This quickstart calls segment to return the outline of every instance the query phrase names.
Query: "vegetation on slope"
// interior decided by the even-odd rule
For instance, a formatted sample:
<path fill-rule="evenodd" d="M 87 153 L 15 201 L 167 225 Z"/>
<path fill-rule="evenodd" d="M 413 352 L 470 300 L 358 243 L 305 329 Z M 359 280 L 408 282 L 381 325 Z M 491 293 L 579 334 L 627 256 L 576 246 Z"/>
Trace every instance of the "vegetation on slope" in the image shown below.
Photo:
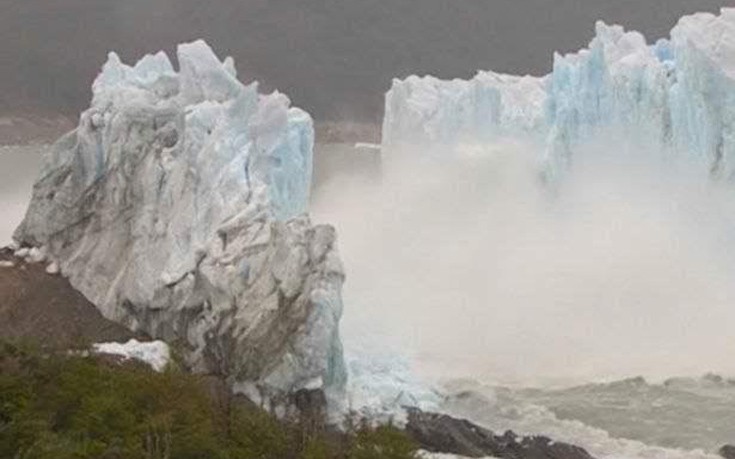
<path fill-rule="evenodd" d="M 373 429 L 363 425 L 345 433 L 335 433 L 324 428 L 316 429 L 302 421 L 282 422 L 256 407 L 234 397 L 217 397 L 205 378 L 177 370 L 174 365 L 162 373 L 155 373 L 142 364 L 122 363 L 113 359 L 67 354 L 50 354 L 15 344 L 0 343 L 0 457 L 23 459 L 200 459 L 291 458 L 405 459 L 417 457 L 415 445 L 398 429 L 388 426 Z"/>

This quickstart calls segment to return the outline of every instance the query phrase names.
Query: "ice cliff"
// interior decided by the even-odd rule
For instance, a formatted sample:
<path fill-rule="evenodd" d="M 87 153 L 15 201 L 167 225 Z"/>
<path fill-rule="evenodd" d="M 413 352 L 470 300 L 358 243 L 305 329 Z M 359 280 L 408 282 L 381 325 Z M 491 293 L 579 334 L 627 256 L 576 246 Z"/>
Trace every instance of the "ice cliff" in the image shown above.
<path fill-rule="evenodd" d="M 519 77 L 482 72 L 470 80 L 443 81 L 432 77 L 411 76 L 404 80 L 395 80 L 387 95 L 382 139 L 385 147 L 395 148 L 402 144 L 446 146 L 521 138 L 539 143 L 551 172 L 563 169 L 579 145 L 603 137 L 619 145 L 634 143 L 692 159 L 706 172 L 730 180 L 735 172 L 735 54 L 735 9 L 723 9 L 719 15 L 700 13 L 682 18 L 671 32 L 670 38 L 650 45 L 639 32 L 627 32 L 621 27 L 597 23 L 595 36 L 588 48 L 574 54 L 554 56 L 553 72 L 545 77 Z"/>
<path fill-rule="evenodd" d="M 259 95 L 256 84 L 244 85 L 238 81 L 232 59 L 221 62 L 203 41 L 178 46 L 178 72 L 164 53 L 143 57 L 134 67 L 123 64 L 113 52 L 94 83 L 92 106 L 81 115 L 78 128 L 58 141 L 46 158 L 25 218 L 13 237 L 21 245 L 40 247 L 62 272 L 106 317 L 175 345 L 194 370 L 228 375 L 239 389 L 266 400 L 301 389 L 340 388 L 345 377 L 338 330 L 343 272 L 331 226 L 313 226 L 306 214 L 312 167 L 313 125 L 308 113 L 291 106 L 287 97 L 278 93 Z"/>

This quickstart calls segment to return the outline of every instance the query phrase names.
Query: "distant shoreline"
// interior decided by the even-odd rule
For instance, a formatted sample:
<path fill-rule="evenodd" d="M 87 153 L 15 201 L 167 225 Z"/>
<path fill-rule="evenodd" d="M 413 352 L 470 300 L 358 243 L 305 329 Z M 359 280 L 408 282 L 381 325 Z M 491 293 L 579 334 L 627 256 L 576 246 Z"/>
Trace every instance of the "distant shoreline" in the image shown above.
<path fill-rule="evenodd" d="M 52 143 L 62 135 L 74 128 L 75 121 L 64 115 L 49 113 L 26 113 L 18 114 L 14 113 L 10 114 L 0 113 L 0 146 L 20 146 L 44 144 Z"/>
<path fill-rule="evenodd" d="M 64 134 L 75 128 L 76 120 L 62 114 L 32 113 L 8 114 L 0 113 L 0 146 L 20 146 L 46 144 L 52 143 Z M 340 121 L 314 121 L 316 143 L 381 143 L 381 126 L 375 123 Z"/>

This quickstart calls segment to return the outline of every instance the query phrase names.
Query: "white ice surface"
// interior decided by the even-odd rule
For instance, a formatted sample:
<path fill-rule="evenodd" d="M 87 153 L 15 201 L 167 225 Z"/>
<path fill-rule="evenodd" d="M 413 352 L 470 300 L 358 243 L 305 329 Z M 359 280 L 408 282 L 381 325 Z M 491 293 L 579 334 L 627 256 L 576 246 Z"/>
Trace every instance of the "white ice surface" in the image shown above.
<path fill-rule="evenodd" d="M 93 345 L 93 349 L 96 353 L 122 356 L 126 359 L 134 359 L 145 363 L 151 366 L 154 370 L 159 372 L 163 371 L 170 361 L 170 350 L 168 345 L 162 341 L 140 342 L 134 339 L 132 339 L 126 343 L 108 342 L 110 343 L 98 343 Z"/>
<path fill-rule="evenodd" d="M 661 155 L 665 161 L 650 161 L 659 167 L 684 164 L 687 174 L 732 180 L 735 176 L 735 9 L 723 9 L 719 15 L 698 14 L 682 18 L 668 38 L 651 44 L 638 32 L 627 32 L 621 27 L 597 23 L 590 47 L 572 55 L 555 55 L 552 74 L 541 77 L 518 77 L 481 72 L 471 80 L 443 81 L 430 76 L 412 76 L 394 82 L 386 97 L 382 152 L 387 157 L 402 149 L 433 153 L 437 156 L 487 151 L 511 138 L 531 143 L 529 150 L 538 155 L 547 177 L 554 177 L 571 169 L 588 152 L 603 151 L 618 154 Z M 498 406 L 491 402 L 457 407 L 456 416 L 467 416 L 494 429 L 512 428 L 519 433 L 539 433 L 583 446 L 601 458 L 715 458 L 711 451 L 671 449 L 618 438 L 577 421 L 560 419 L 540 406 Z M 489 346 L 493 361 L 503 360 L 496 347 Z M 643 266 L 644 254 L 634 253 L 635 266 Z M 698 317 L 717 308 L 701 305 Z M 442 199 L 450 187 L 427 199 Z M 477 321 L 497 334 L 494 324 Z M 408 168 L 405 178 L 410 182 L 415 172 Z M 689 266 L 689 274 L 705 272 Z M 626 202 L 619 194 L 612 202 Z M 660 362 L 677 361 L 679 355 Z M 638 220 L 650 219 L 650 211 Z M 511 350 L 510 358 L 522 358 Z M 401 210 L 402 222 L 409 211 Z M 654 308 L 641 308 L 649 315 Z M 487 183 L 497 177 L 487 174 Z M 605 359 L 608 366 L 615 359 Z M 641 317 L 634 313 L 624 317 Z M 687 296 L 683 291 L 677 299 Z"/>
<path fill-rule="evenodd" d="M 347 342 L 346 347 L 345 358 L 348 374 L 346 389 L 347 396 L 341 411 L 336 409 L 336 415 L 341 416 L 350 412 L 357 413 L 359 417 L 378 423 L 391 422 L 399 426 L 404 425 L 407 420 L 405 406 L 416 407 L 426 411 L 436 411 L 439 407 L 442 395 L 413 372 L 410 359 L 397 350 L 381 345 L 379 341 L 366 340 L 361 342 Z"/>
<path fill-rule="evenodd" d="M 410 76 L 404 80 L 395 80 L 387 95 L 383 132 L 383 147 L 396 147 L 403 144 L 435 146 L 442 150 L 467 143 L 487 142 L 521 135 L 538 143 L 549 174 L 555 175 L 567 166 L 578 145 L 604 134 L 621 149 L 633 142 L 666 153 L 673 158 L 684 157 L 703 172 L 730 179 L 735 173 L 735 9 L 723 9 L 719 15 L 697 14 L 682 18 L 671 32 L 671 38 L 651 44 L 638 32 L 627 32 L 621 27 L 597 23 L 594 38 L 587 49 L 568 55 L 555 54 L 552 74 L 541 78 L 518 77 L 482 72 L 469 81 L 458 80 L 444 81 L 431 77 Z"/>
<path fill-rule="evenodd" d="M 112 52 L 93 84 L 91 106 L 81 114 L 77 128 L 57 141 L 45 156 L 24 220 L 12 236 L 33 260 L 55 262 L 68 281 L 108 318 L 159 340 L 185 342 L 183 357 L 195 371 L 224 373 L 239 381 L 255 384 L 270 398 L 322 382 L 324 387 L 339 387 L 344 379 L 338 332 L 343 274 L 332 227 L 311 225 L 307 212 L 312 172 L 313 125 L 310 116 L 281 93 L 259 94 L 256 83 L 244 84 L 237 80 L 233 59 L 221 60 L 203 40 L 177 46 L 177 70 L 164 52 L 146 56 L 129 66 Z"/>

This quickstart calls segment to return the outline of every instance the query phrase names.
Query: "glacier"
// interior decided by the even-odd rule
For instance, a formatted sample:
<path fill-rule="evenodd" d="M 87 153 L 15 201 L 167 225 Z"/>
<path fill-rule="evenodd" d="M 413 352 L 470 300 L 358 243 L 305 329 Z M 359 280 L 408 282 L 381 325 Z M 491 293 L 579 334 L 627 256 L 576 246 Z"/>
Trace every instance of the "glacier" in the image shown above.
<path fill-rule="evenodd" d="M 281 93 L 259 94 L 257 84 L 239 83 L 232 58 L 221 61 L 204 41 L 197 41 L 177 46 L 178 72 L 164 52 L 146 56 L 130 67 L 112 52 L 93 85 L 91 107 L 80 115 L 78 128 L 60 139 L 46 155 L 25 218 L 13 235 L 18 247 L 35 247 L 108 318 L 171 344 L 194 371 L 224 375 L 240 390 L 258 394 L 260 400 L 280 400 L 301 389 L 341 390 L 346 379 L 338 328 L 342 310 L 341 288 L 344 276 L 332 226 L 312 224 L 307 213 L 312 170 L 313 122 L 305 111 L 290 106 L 290 100 Z"/>
<path fill-rule="evenodd" d="M 598 21 L 593 38 L 586 49 L 567 55 L 555 54 L 550 74 L 542 76 L 512 76 L 482 70 L 469 80 L 444 80 L 430 76 L 413 75 L 403 79 L 395 79 L 385 97 L 382 147 L 387 160 L 398 163 L 409 157 L 410 166 L 400 169 L 406 181 L 420 175 L 416 154 L 445 169 L 459 163 L 478 170 L 476 175 L 450 176 L 434 196 L 426 192 L 416 204 L 444 199 L 470 179 L 500 187 L 517 178 L 514 170 L 507 169 L 506 157 L 516 155 L 526 173 L 526 153 L 531 151 L 545 180 L 569 179 L 556 193 L 540 193 L 557 199 L 541 200 L 542 215 L 534 209 L 530 216 L 549 215 L 568 217 L 565 199 L 594 180 L 626 173 L 609 196 L 624 206 L 650 196 L 647 189 L 657 187 L 649 178 L 660 176 L 688 189 L 706 183 L 706 199 L 714 202 L 712 190 L 728 189 L 706 179 L 727 182 L 735 178 L 734 136 L 735 120 L 735 9 L 724 9 L 718 14 L 700 13 L 681 18 L 666 39 L 650 42 L 640 33 Z M 542 434 L 583 446 L 597 457 L 614 458 L 627 457 L 695 458 L 716 457 L 701 450 L 678 450 L 620 438 L 569 415 L 561 419 L 540 405 L 492 400 L 483 402 L 464 389 L 455 394 L 439 389 L 445 399 L 439 410 L 497 429 L 511 428 L 515 433 Z M 517 195 L 526 188 L 514 187 L 486 209 L 493 219 L 477 219 L 487 201 L 463 198 L 461 208 L 472 208 L 471 224 L 506 227 L 500 242 L 514 247 L 519 242 L 509 233 L 539 223 L 523 219 L 517 227 L 504 211 L 504 206 L 532 202 L 527 195 Z M 617 217 L 602 218 L 612 226 L 631 225 L 640 233 L 640 224 L 650 219 L 657 209 L 651 206 L 629 223 Z M 512 261 L 524 267 L 547 263 L 542 254 L 534 253 L 530 260 L 516 261 L 524 248 L 513 251 Z M 627 174 L 640 174 L 645 183 L 627 196 L 616 187 L 633 185 Z M 669 194 L 659 207 L 674 206 L 703 208 L 697 204 L 677 202 L 679 196 Z M 512 302 L 494 304 L 482 297 L 482 308 L 505 310 L 516 305 Z M 692 304 L 694 318 L 712 304 L 701 298 Z M 592 235 L 594 242 L 605 246 L 607 233 L 600 231 Z M 711 224 L 700 218 L 694 230 L 703 233 Z M 596 254 L 579 250 L 585 260 L 602 261 Z M 731 242 L 732 226 L 725 224 L 723 241 Z M 510 346 L 510 353 L 522 362 L 520 346 Z M 481 256 L 480 272 L 495 260 Z M 637 252 L 631 259 L 638 264 L 648 256 Z M 492 331 L 504 328 L 502 323 L 486 322 Z M 511 285 L 520 290 L 515 280 L 528 274 L 521 269 Z M 561 238 L 550 238 L 552 247 L 560 246 Z M 498 345 L 488 346 L 493 355 L 500 354 Z M 492 244 L 492 232 L 479 233 Z M 596 191 L 584 188 L 585 200 Z M 603 309 L 595 298 L 591 310 Z M 482 159 L 462 157 L 471 154 L 485 155 Z M 545 307 L 549 303 L 538 301 L 539 314 Z M 452 232 L 447 245 L 457 246 Z M 716 251 L 727 252 L 725 244 L 718 244 Z M 726 210 L 714 210 L 714 215 L 728 215 Z M 653 235 L 657 239 L 666 232 L 657 230 Z M 703 272 L 688 265 L 687 272 Z M 504 394 L 492 388 L 488 394 Z M 554 232 L 541 225 L 541 232 Z M 616 158 L 589 157 L 594 154 Z M 589 168 L 601 169 L 590 175 Z M 528 291 L 538 287 L 528 283 Z M 526 314 L 538 314 L 530 308 Z"/>
<path fill-rule="evenodd" d="M 735 9 L 723 8 L 719 15 L 699 13 L 681 18 L 668 38 L 649 45 L 642 34 L 600 22 L 596 24 L 595 35 L 588 48 L 569 55 L 554 54 L 552 73 L 542 77 L 504 75 L 481 70 L 472 80 L 442 80 L 429 76 L 411 76 L 403 80 L 395 79 L 386 95 L 383 128 L 383 145 L 386 150 L 407 145 L 438 148 L 444 151 L 465 145 L 519 138 L 537 144 L 547 173 L 551 176 L 563 172 L 582 145 L 602 139 L 620 146 L 650 147 L 650 151 L 665 151 L 669 157 L 686 159 L 703 173 L 729 180 L 735 175 L 735 89 Z"/>

